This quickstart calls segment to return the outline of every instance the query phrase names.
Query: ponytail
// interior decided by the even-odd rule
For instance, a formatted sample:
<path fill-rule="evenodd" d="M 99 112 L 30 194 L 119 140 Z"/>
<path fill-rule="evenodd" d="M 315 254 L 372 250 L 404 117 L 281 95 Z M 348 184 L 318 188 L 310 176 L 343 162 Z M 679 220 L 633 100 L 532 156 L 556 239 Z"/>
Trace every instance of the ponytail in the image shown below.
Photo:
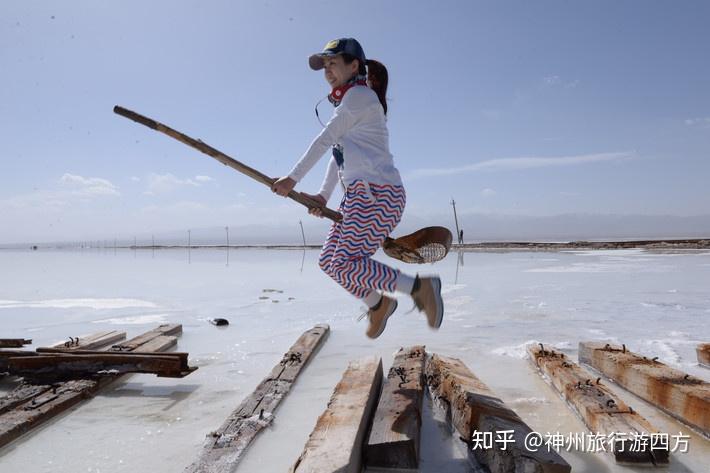
<path fill-rule="evenodd" d="M 386 68 L 383 64 L 375 60 L 369 59 L 366 61 L 367 65 L 367 79 L 369 87 L 376 93 L 386 116 L 387 112 L 386 94 L 388 83 L 388 73 Z"/>
<path fill-rule="evenodd" d="M 387 109 L 386 94 L 388 83 L 388 73 L 386 67 L 378 61 L 370 59 L 366 60 L 366 64 L 364 64 L 356 57 L 346 53 L 345 52 L 342 56 L 346 64 L 350 64 L 354 60 L 358 59 L 358 75 L 362 76 L 366 76 L 369 87 L 375 92 L 383 108 L 385 115 L 387 114 Z"/>

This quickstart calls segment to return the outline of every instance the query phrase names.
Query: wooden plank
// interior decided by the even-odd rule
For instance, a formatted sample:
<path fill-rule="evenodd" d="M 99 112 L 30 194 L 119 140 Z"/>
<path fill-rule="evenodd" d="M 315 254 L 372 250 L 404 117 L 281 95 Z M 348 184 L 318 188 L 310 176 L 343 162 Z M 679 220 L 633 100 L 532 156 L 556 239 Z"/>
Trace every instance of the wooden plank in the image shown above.
<path fill-rule="evenodd" d="M 649 359 L 626 350 L 624 346 L 614 346 L 607 344 L 588 342 L 581 342 L 579 346 L 579 359 L 605 375 L 627 390 L 647 401 L 688 425 L 697 429 L 706 436 L 710 438 L 710 383 L 668 366 L 654 358 Z"/>
<path fill-rule="evenodd" d="M 607 446 L 607 450 L 612 450 L 617 462 L 651 466 L 667 465 L 669 460 L 668 446 L 654 445 L 650 442 L 644 445 L 633 446 L 632 438 L 635 434 L 650 439 L 653 434 L 659 434 L 658 430 L 619 398 L 596 378 L 566 357 L 563 353 L 547 350 L 540 344 L 528 346 L 528 353 L 533 364 L 548 377 L 551 384 L 562 396 L 592 432 L 616 439 L 613 443 Z"/>
<path fill-rule="evenodd" d="M 332 472 L 345 473 L 360 473 L 362 469 L 362 446 L 371 416 L 375 408 L 382 381 L 382 363 L 380 357 L 368 357 L 363 359 L 350 362 L 341 380 L 337 385 L 325 411 L 318 419 L 315 427 L 306 443 L 302 453 L 291 469 L 291 473 Z"/>
<path fill-rule="evenodd" d="M 33 391 L 26 385 L 21 385 L 18 389 L 24 386 L 29 390 L 27 397 L 14 397 L 14 406 L 0 413 L 0 447 L 6 445 L 46 421 L 89 398 L 99 390 L 119 378 L 121 376 L 106 376 L 91 380 L 75 380 L 58 383 L 51 386 L 41 386 L 37 391 Z M 174 346 L 174 337 L 164 337 L 165 334 L 179 334 L 182 330 L 181 325 L 162 325 L 125 343 L 129 351 L 144 345 L 154 339 L 161 338 L 164 343 L 155 347 L 155 351 L 162 351 Z"/>
<path fill-rule="evenodd" d="M 6 374 L 8 369 L 8 360 L 13 357 L 23 357 L 38 356 L 38 353 L 34 351 L 24 350 L 0 350 L 0 373 Z"/>
<path fill-rule="evenodd" d="M 533 431 L 521 418 L 500 399 L 458 359 L 433 354 L 427 361 L 425 371 L 427 383 L 434 397 L 445 403 L 450 411 L 451 421 L 463 440 L 468 444 L 477 461 L 485 466 L 493 473 L 570 473 L 571 466 L 555 452 L 542 448 L 536 452 L 526 449 L 525 437 Z M 492 445 L 492 448 L 482 448 L 474 440 L 488 433 L 496 438 L 498 432 L 510 432 L 505 444 Z"/>
<path fill-rule="evenodd" d="M 329 334 L 329 325 L 317 325 L 303 333 L 266 378 L 264 378 L 251 395 L 242 401 L 217 431 L 207 437 L 204 447 L 198 458 L 185 471 L 191 473 L 216 472 L 231 472 L 236 468 L 245 451 L 261 430 L 272 422 L 274 416 L 274 412 L 283 398 L 288 394 L 297 377 Z"/>
<path fill-rule="evenodd" d="M 700 365 L 706 368 L 710 368 L 710 343 L 705 343 L 697 346 L 696 350 L 697 354 L 697 358 Z"/>
<path fill-rule="evenodd" d="M 20 348 L 26 345 L 32 344 L 32 340 L 22 339 L 24 338 L 16 339 L 4 339 L 0 338 L 0 348 Z"/>
<path fill-rule="evenodd" d="M 88 350 L 99 349 L 126 339 L 126 333 L 113 330 L 111 331 L 104 331 L 77 337 L 69 337 L 69 340 L 51 345 L 55 348 L 82 349 Z"/>
<path fill-rule="evenodd" d="M 422 406 L 424 395 L 424 369 L 426 354 L 424 346 L 415 346 L 406 349 L 402 348 L 398 351 L 384 383 L 364 453 L 366 467 L 371 468 L 407 470 L 417 470 L 419 465 L 420 432 L 422 420 Z"/>

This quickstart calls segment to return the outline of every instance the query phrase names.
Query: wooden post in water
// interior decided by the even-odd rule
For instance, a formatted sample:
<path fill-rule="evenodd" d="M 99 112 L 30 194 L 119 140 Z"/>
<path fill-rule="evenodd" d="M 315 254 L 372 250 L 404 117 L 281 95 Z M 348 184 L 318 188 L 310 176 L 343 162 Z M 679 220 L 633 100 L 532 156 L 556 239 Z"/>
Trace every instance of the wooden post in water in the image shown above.
<path fill-rule="evenodd" d="M 362 469 L 362 446 L 371 416 L 376 406 L 382 381 L 382 363 L 380 358 L 374 356 L 350 362 L 341 380 L 336 386 L 326 409 L 319 418 L 314 429 L 311 433 L 302 453 L 291 469 L 291 473 L 336 472 L 341 473 L 360 473 Z"/>
<path fill-rule="evenodd" d="M 531 361 L 541 372 L 547 376 L 551 384 L 577 413 L 593 434 L 604 436 L 603 448 L 607 451 L 613 453 L 617 462 L 650 466 L 667 465 L 669 460 L 669 445 L 654 444 L 653 440 L 657 438 L 658 430 L 645 419 L 622 401 L 596 378 L 568 359 L 564 354 L 546 349 L 541 344 L 528 346 L 528 351 Z M 641 442 L 636 446 L 633 437 L 645 438 L 647 442 Z"/>
<path fill-rule="evenodd" d="M 697 356 L 698 361 L 700 365 L 706 368 L 710 368 L 710 343 L 705 343 L 697 346 L 696 350 Z"/>
<path fill-rule="evenodd" d="M 458 359 L 445 357 L 434 354 L 427 361 L 425 373 L 428 385 L 433 395 L 447 405 L 450 410 L 452 423 L 479 463 L 483 464 L 493 473 L 570 473 L 571 466 L 555 452 L 542 447 L 537 451 L 528 450 L 525 438 L 532 433 L 532 429 L 512 410 L 508 407 Z M 486 434 L 496 441 L 488 449 L 486 446 Z"/>
<path fill-rule="evenodd" d="M 384 382 L 378 405 L 373 419 L 372 426 L 365 448 L 364 455 L 367 468 L 376 468 L 406 470 L 417 470 L 419 463 L 420 441 L 422 417 L 422 406 L 424 395 L 424 368 L 426 357 L 424 346 L 416 346 L 408 348 L 400 348 Z"/>
<path fill-rule="evenodd" d="M 624 346 L 614 346 L 607 344 L 588 342 L 580 342 L 579 347 L 579 361 L 585 363 L 613 380 L 619 385 L 685 423 L 701 431 L 706 437 L 710 437 L 710 383 L 668 366 L 654 358 L 650 359 L 628 351 Z"/>

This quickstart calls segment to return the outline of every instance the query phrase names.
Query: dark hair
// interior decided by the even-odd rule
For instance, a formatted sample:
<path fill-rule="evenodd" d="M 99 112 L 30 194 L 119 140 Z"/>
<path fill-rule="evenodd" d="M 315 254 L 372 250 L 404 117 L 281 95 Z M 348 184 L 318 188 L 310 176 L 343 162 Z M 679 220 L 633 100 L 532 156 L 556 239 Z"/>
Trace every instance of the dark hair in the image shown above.
<path fill-rule="evenodd" d="M 388 72 L 385 66 L 377 60 L 367 60 L 367 78 L 370 86 L 376 93 L 383 108 L 385 115 L 387 114 L 387 110 L 386 93 L 388 85 Z"/>
<path fill-rule="evenodd" d="M 343 59 L 346 64 L 351 64 L 354 60 L 358 60 L 359 65 L 358 72 L 359 75 L 366 76 L 371 89 L 375 91 L 386 115 L 387 111 L 386 93 L 388 84 L 388 73 L 386 67 L 378 61 L 374 60 L 366 60 L 366 64 L 364 64 L 357 58 L 348 54 L 342 54 Z"/>

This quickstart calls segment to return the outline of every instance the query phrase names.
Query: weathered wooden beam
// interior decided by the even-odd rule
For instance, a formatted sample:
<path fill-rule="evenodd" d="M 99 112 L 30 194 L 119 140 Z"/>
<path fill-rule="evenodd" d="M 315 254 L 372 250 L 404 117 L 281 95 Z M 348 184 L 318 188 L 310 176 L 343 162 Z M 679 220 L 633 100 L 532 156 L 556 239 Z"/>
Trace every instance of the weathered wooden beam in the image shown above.
<path fill-rule="evenodd" d="M 218 473 L 234 471 L 247 448 L 262 429 L 271 423 L 276 409 L 283 398 L 288 394 L 296 379 L 329 334 L 329 325 L 317 325 L 302 334 L 288 351 L 284 355 L 281 360 L 261 382 L 250 396 L 244 399 L 217 431 L 207 437 L 204 447 L 198 458 L 184 471 L 192 473 Z"/>
<path fill-rule="evenodd" d="M 696 350 L 697 354 L 697 358 L 700 365 L 706 368 L 710 368 L 710 343 L 705 343 L 697 346 Z"/>
<path fill-rule="evenodd" d="M 426 354 L 424 346 L 416 346 L 405 349 L 401 348 L 397 353 L 383 385 L 382 391 L 373 420 L 369 438 L 364 447 L 365 462 L 368 468 L 407 470 L 417 470 L 419 465 L 420 432 L 422 420 L 422 404 L 424 396 L 424 369 Z"/>
<path fill-rule="evenodd" d="M 8 372 L 13 375 L 22 377 L 43 383 L 74 379 L 89 379 L 94 377 L 108 374 L 115 375 L 131 373 L 144 373 L 155 374 L 161 377 L 183 378 L 196 369 L 187 365 L 187 353 L 181 354 L 132 353 L 128 354 L 123 352 L 82 352 L 78 353 L 52 353 L 32 357 L 8 358 Z"/>
<path fill-rule="evenodd" d="M 10 358 L 38 356 L 38 353 L 34 351 L 24 350 L 0 350 L 0 373 L 6 374 L 8 370 L 8 361 Z"/>
<path fill-rule="evenodd" d="M 13 393 L 18 392 L 23 389 L 27 390 L 26 396 L 14 396 L 10 393 L 12 407 L 0 412 L 0 447 L 6 445 L 44 422 L 89 398 L 99 390 L 119 378 L 119 376 L 106 376 L 92 380 L 75 380 L 62 382 L 49 386 L 36 386 L 34 391 L 30 386 L 24 384 L 18 387 Z M 140 347 L 158 338 L 163 341 L 162 345 L 154 345 L 154 351 L 162 351 L 175 345 L 175 337 L 166 337 L 165 334 L 179 334 L 182 330 L 181 325 L 163 325 L 129 341 L 123 344 L 129 351 Z M 83 346 L 80 339 L 79 347 Z M 1 402 L 7 399 L 7 395 Z"/>
<path fill-rule="evenodd" d="M 334 472 L 343 473 L 360 473 L 362 469 L 362 446 L 371 416 L 376 406 L 382 380 L 382 363 L 380 357 L 369 357 L 359 360 L 350 362 L 341 380 L 336 386 L 326 409 L 317 421 L 315 428 L 311 433 L 300 456 L 291 469 L 291 473 Z"/>
<path fill-rule="evenodd" d="M 427 383 L 433 395 L 450 408 L 451 421 L 463 440 L 467 443 L 477 461 L 485 466 L 493 473 L 570 473 L 571 466 L 555 452 L 541 449 L 536 452 L 526 449 L 525 437 L 533 431 L 522 419 L 501 400 L 459 360 L 435 354 L 428 358 L 425 371 Z M 482 448 L 480 440 L 487 433 L 495 438 L 497 434 L 505 431 L 511 433 L 499 444 L 492 445 L 492 448 Z"/>
<path fill-rule="evenodd" d="M 668 366 L 654 358 L 650 359 L 628 351 L 624 346 L 619 347 L 601 343 L 581 342 L 579 346 L 579 361 L 585 363 L 613 380 L 622 387 L 663 410 L 679 420 L 699 430 L 706 436 L 710 437 L 710 383 Z"/>
<path fill-rule="evenodd" d="M 649 422 L 620 399 L 597 379 L 561 353 L 546 349 L 540 344 L 527 347 L 531 362 L 548 378 L 551 384 L 562 396 L 588 427 L 592 433 L 607 436 L 611 443 L 604 448 L 613 453 L 617 462 L 651 466 L 656 465 L 666 465 L 669 460 L 668 446 L 655 445 L 650 441 L 653 434 L 660 433 Z M 645 437 L 649 441 L 632 448 L 634 435 Z"/>
<path fill-rule="evenodd" d="M 22 339 L 23 338 L 17 339 L 4 339 L 0 338 L 0 348 L 18 348 L 22 347 L 26 345 L 32 344 L 32 340 Z"/>
<path fill-rule="evenodd" d="M 51 347 L 57 348 L 78 349 L 92 350 L 102 348 L 126 339 L 126 333 L 118 331 L 112 330 L 110 331 L 104 331 L 77 337 L 69 337 L 69 340 L 55 344 Z"/>

